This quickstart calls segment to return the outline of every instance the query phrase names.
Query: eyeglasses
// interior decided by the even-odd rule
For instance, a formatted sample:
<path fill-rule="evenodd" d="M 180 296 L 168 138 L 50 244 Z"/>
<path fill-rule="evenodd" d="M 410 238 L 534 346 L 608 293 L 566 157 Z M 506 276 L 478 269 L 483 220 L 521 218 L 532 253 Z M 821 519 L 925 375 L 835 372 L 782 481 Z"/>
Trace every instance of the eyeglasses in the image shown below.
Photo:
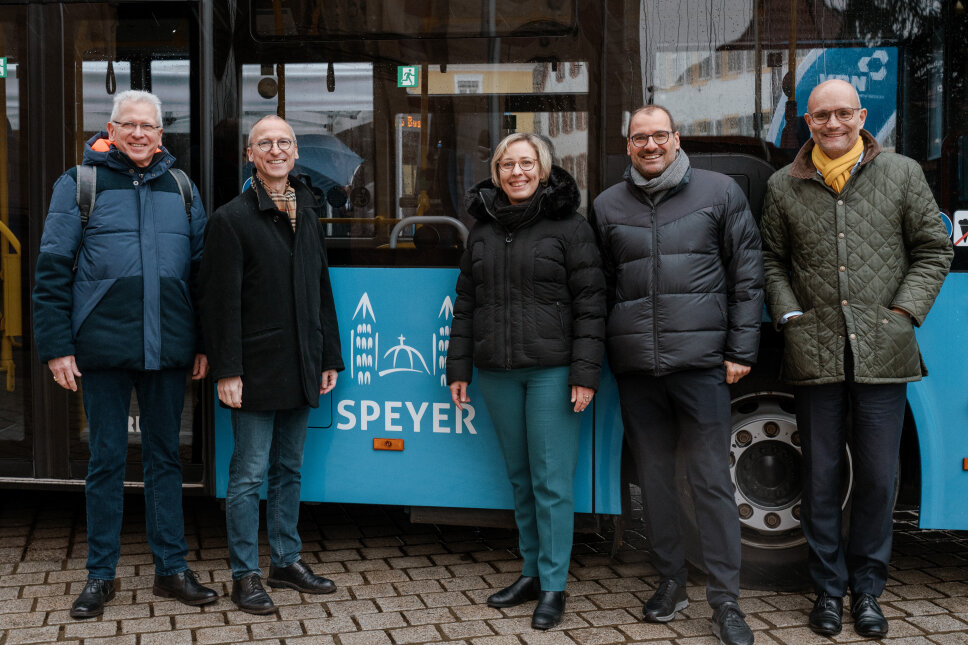
<path fill-rule="evenodd" d="M 511 173 L 516 165 L 520 167 L 522 171 L 526 172 L 531 171 L 535 166 L 537 162 L 533 159 L 526 159 L 528 158 L 516 161 L 510 160 L 502 160 L 498 165 L 501 171 L 507 173 Z"/>
<path fill-rule="evenodd" d="M 839 122 L 844 123 L 851 121 L 855 113 L 864 108 L 850 108 L 847 107 L 829 111 L 823 110 L 807 114 L 814 123 L 822 125 L 829 121 L 831 116 L 835 116 Z"/>
<path fill-rule="evenodd" d="M 650 138 L 654 141 L 656 145 L 662 145 L 668 142 L 672 134 L 672 131 L 657 131 L 651 134 L 636 134 L 629 137 L 629 139 L 632 145 L 638 148 L 644 147 L 648 142 Z"/>
<path fill-rule="evenodd" d="M 256 146 L 263 152 L 269 152 L 275 144 L 281 151 L 288 151 L 294 144 L 293 140 L 284 138 L 273 141 L 268 139 L 259 141 L 254 144 Z"/>
<path fill-rule="evenodd" d="M 146 123 L 122 122 L 112 121 L 123 133 L 130 133 L 135 131 L 139 128 L 146 134 L 154 134 L 154 133 L 162 130 L 162 127 L 157 125 Z"/>

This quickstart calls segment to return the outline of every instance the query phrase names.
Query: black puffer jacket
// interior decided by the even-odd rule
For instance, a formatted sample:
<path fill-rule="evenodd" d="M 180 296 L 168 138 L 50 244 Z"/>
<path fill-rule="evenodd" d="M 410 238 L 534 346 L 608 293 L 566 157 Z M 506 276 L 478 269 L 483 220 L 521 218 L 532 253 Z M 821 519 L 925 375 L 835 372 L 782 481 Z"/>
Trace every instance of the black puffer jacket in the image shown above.
<path fill-rule="evenodd" d="M 736 182 L 722 174 L 692 168 L 676 188 L 665 194 L 655 207 L 626 172 L 626 180 L 609 188 L 595 199 L 592 218 L 601 247 L 608 294 L 607 344 L 610 367 L 615 373 L 644 372 L 655 375 L 722 365 L 724 359 L 749 366 L 756 361 L 764 293 L 761 240 L 744 194 Z"/>
<path fill-rule="evenodd" d="M 599 255 L 591 227 L 576 210 L 581 198 L 574 180 L 563 169 L 554 166 L 546 187 L 538 192 L 519 225 L 509 230 L 495 217 L 504 194 L 487 179 L 470 190 L 465 198 L 469 212 L 480 221 L 472 229 L 461 263 L 447 362 L 447 382 L 471 381 L 472 365 L 487 369 L 570 366 L 570 384 L 598 389 L 603 354 L 605 295 Z"/>

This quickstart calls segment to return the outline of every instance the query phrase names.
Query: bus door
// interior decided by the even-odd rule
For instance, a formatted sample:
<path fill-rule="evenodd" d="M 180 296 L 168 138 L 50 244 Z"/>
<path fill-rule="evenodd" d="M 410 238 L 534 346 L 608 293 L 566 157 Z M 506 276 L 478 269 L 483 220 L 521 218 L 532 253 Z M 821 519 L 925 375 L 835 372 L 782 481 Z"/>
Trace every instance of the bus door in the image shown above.
<path fill-rule="evenodd" d="M 445 374 L 459 260 L 474 220 L 463 207 L 464 192 L 490 175 L 489 163 L 494 146 L 510 132 L 534 132 L 550 139 L 558 162 L 575 177 L 582 193 L 582 212 L 587 211 L 590 180 L 597 176 L 594 162 L 597 129 L 591 122 L 597 88 L 590 71 L 597 65 L 600 34 L 574 36 L 578 9 L 569 1 L 565 28 L 554 27 L 545 45 L 536 38 L 452 38 L 480 17 L 452 16 L 451 31 L 437 31 L 437 41 L 376 39 L 362 43 L 312 42 L 321 35 L 301 30 L 299 20 L 276 22 L 258 11 L 258 0 L 249 23 L 256 42 L 235 39 L 241 62 L 241 115 L 236 148 L 241 151 L 249 128 L 259 116 L 270 113 L 284 116 L 295 129 L 302 167 L 324 202 L 331 272 L 345 366 L 335 389 L 310 416 L 301 492 L 305 500 L 487 509 L 511 508 L 512 498 L 501 452 L 482 398 L 472 382 L 469 405 L 459 412 L 451 402 Z M 607 446 L 598 446 L 592 414 L 585 415 L 577 480 L 577 511 L 620 513 L 618 475 L 621 429 Z M 232 442 L 227 413 L 216 411 L 216 494 L 225 495 Z M 388 3 L 383 23 L 410 19 L 411 6 Z M 321 144 L 341 152 L 307 156 L 304 146 Z M 432 24 L 426 20 L 413 25 L 415 35 Z M 376 29 L 373 24 L 352 24 L 346 29 Z M 508 4 L 506 20 L 523 10 Z M 302 3 L 285 3 L 294 16 Z"/>
<path fill-rule="evenodd" d="M 83 377 L 75 394 L 53 384 L 48 368 L 32 358 L 29 310 L 35 258 L 54 180 L 66 169 L 81 162 L 86 140 L 107 127 L 115 94 L 128 89 L 146 89 L 158 95 L 163 103 L 163 144 L 177 157 L 176 165 L 197 179 L 197 163 L 192 146 L 199 135 L 193 121 L 197 86 L 190 71 L 198 62 L 196 17 L 188 3 L 48 3 L 2 7 L 0 15 L 0 105 L 5 117 L 0 123 L 0 282 L 3 288 L 3 313 L 0 337 L 0 484 L 35 485 L 82 484 L 87 472 L 89 431 L 82 397 Z M 202 422 L 194 386 L 186 378 L 185 405 L 179 436 L 179 448 L 186 485 L 202 487 Z M 132 486 L 142 485 L 141 432 L 137 401 L 133 396 L 127 430 L 129 448 L 125 481 Z M 30 41 L 29 52 L 37 55 L 33 65 L 23 65 Z"/>

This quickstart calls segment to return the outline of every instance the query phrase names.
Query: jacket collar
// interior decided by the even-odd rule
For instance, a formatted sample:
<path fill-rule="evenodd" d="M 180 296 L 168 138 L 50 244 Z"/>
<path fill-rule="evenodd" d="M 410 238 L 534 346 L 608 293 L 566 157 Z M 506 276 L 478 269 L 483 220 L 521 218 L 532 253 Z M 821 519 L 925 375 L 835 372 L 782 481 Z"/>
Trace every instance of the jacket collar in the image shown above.
<path fill-rule="evenodd" d="M 574 179 L 563 169 L 553 164 L 547 184 L 540 197 L 540 208 L 536 210 L 536 216 L 546 217 L 550 219 L 564 219 L 571 215 L 580 205 L 581 195 Z M 465 194 L 465 207 L 470 214 L 480 221 L 489 222 L 493 219 L 490 211 L 493 207 L 493 201 L 499 188 L 494 186 L 489 177 L 474 186 Z"/>
<path fill-rule="evenodd" d="M 641 202 L 651 207 L 655 205 L 650 197 L 641 186 L 637 185 L 632 177 L 631 171 L 632 167 L 630 162 L 626 167 L 623 178 L 629 191 Z M 693 168 L 690 164 L 684 176 L 678 184 L 661 195 L 659 202 L 665 201 L 685 188 L 690 181 Z"/>
<path fill-rule="evenodd" d="M 802 179 L 812 179 L 816 177 L 818 171 L 812 160 L 812 150 L 816 144 L 812 138 L 802 146 L 792 164 L 788 174 L 792 177 Z M 868 164 L 882 151 L 875 138 L 867 130 L 861 129 L 860 135 L 864 143 L 864 151 L 860 166 L 862 167 Z"/>
<path fill-rule="evenodd" d="M 126 173 L 130 170 L 134 170 L 143 175 L 145 179 L 150 180 L 154 179 L 168 171 L 175 161 L 174 156 L 163 146 L 159 146 L 154 155 L 150 164 L 145 169 L 135 165 L 130 158 L 109 141 L 107 131 L 101 131 L 90 138 L 86 143 L 83 155 L 83 163 L 87 165 L 103 165 L 117 171 Z"/>

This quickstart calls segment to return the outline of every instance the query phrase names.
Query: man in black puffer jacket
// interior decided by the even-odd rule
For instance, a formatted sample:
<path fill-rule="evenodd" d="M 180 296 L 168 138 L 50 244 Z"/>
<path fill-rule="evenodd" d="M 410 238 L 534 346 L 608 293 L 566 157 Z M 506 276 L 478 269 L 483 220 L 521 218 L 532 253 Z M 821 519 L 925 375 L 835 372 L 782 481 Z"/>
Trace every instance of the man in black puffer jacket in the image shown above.
<path fill-rule="evenodd" d="M 713 630 L 724 644 L 749 645 L 754 639 L 737 604 L 741 547 L 739 523 L 728 466 L 730 446 L 730 398 L 728 386 L 745 376 L 756 359 L 763 297 L 763 279 L 760 237 L 745 196 L 737 184 L 722 174 L 690 168 L 671 115 L 659 106 L 645 106 L 632 114 L 627 150 L 632 163 L 623 182 L 605 190 L 594 202 L 594 222 L 603 256 L 608 302 L 606 341 L 610 365 L 618 380 L 626 435 L 635 456 L 647 514 L 648 534 L 662 582 L 643 610 L 647 622 L 666 622 L 687 605 L 686 569 L 675 482 L 676 446 L 682 442 L 700 530 L 701 547 L 708 571 L 707 598 L 714 611 Z"/>

